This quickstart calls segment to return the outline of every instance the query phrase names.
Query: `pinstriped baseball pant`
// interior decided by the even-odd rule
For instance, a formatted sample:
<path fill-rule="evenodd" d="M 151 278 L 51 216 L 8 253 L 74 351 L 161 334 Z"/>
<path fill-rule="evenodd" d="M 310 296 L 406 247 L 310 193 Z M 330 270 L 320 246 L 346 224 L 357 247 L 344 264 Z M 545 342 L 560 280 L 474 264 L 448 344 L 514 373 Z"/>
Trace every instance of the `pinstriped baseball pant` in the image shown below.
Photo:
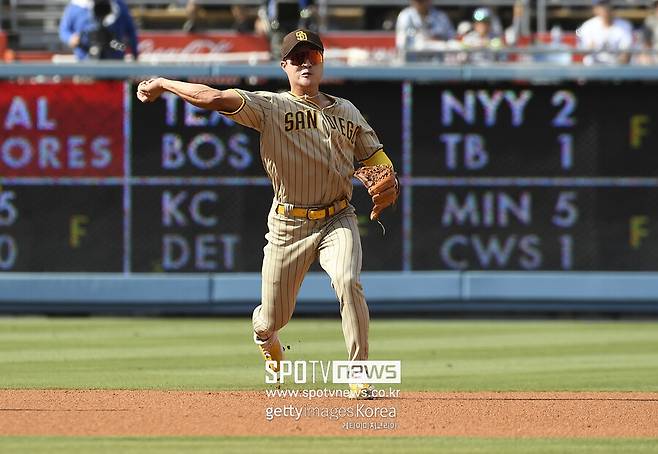
<path fill-rule="evenodd" d="M 368 341 L 369 313 L 360 279 L 362 260 L 361 243 L 354 208 L 350 205 L 337 215 L 319 220 L 310 220 L 283 216 L 275 212 L 275 203 L 268 216 L 267 244 L 264 249 L 262 272 L 262 302 L 253 312 L 253 329 L 260 339 L 266 339 L 287 324 L 295 308 L 296 298 L 304 277 L 313 262 L 318 258 L 322 268 L 328 273 L 340 304 L 343 331 L 349 360 L 364 360 L 368 358 Z"/>

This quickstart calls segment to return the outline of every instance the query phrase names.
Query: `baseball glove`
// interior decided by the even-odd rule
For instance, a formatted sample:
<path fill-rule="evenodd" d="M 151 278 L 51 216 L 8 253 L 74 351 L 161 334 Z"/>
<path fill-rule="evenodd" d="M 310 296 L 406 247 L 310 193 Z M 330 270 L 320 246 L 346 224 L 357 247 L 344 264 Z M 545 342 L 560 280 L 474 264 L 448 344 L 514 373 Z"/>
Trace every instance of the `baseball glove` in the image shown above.
<path fill-rule="evenodd" d="M 376 165 L 374 166 L 365 166 L 361 167 L 355 171 L 354 177 L 363 183 L 372 198 L 373 206 L 370 216 L 370 220 L 378 220 L 380 213 L 386 208 L 396 202 L 399 192 L 399 184 L 396 176 L 392 168 L 386 165 Z"/>

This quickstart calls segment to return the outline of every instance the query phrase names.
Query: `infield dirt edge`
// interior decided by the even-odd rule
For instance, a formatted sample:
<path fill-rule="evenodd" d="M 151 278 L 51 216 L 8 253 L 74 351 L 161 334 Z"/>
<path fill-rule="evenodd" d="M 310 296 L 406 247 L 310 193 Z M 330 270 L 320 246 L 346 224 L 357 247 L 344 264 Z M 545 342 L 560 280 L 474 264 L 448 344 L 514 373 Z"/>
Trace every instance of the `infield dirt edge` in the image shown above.
<path fill-rule="evenodd" d="M 612 438 L 658 437 L 658 393 L 616 392 L 401 392 L 399 397 L 372 401 L 355 401 L 339 398 L 313 398 L 267 397 L 264 391 L 163 391 L 141 390 L 0 390 L 0 436 L 40 435 L 81 436 L 295 436 L 448 436 L 471 437 Z M 270 408 L 290 409 L 286 414 L 268 420 L 266 416 Z M 330 417 L 332 410 L 335 414 L 351 412 L 351 416 Z"/>

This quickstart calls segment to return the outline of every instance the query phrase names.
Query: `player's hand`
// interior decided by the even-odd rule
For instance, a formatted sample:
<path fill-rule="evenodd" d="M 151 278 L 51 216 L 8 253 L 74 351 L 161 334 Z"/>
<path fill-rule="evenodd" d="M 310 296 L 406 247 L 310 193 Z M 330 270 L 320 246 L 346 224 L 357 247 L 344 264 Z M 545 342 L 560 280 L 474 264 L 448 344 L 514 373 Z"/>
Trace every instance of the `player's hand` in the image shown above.
<path fill-rule="evenodd" d="M 68 44 L 70 48 L 74 48 L 78 46 L 80 43 L 80 35 L 76 33 L 75 33 L 71 35 L 69 39 Z"/>
<path fill-rule="evenodd" d="M 139 82 L 137 89 L 137 96 L 139 100 L 145 103 L 148 102 L 152 102 L 158 99 L 164 91 L 161 78 L 156 78 Z"/>

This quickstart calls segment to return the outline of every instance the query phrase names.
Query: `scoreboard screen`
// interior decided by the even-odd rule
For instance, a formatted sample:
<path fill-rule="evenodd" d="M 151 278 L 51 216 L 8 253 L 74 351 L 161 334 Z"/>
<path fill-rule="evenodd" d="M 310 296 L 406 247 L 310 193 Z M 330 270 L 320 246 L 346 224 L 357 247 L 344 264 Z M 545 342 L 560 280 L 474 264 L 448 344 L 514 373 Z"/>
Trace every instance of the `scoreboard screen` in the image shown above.
<path fill-rule="evenodd" d="M 412 269 L 541 270 L 657 270 L 658 264 L 655 253 L 658 249 L 658 138 L 656 105 L 647 94 L 647 86 L 634 85 L 580 86 L 452 86 L 421 85 L 413 87 L 411 175 L 413 189 L 412 204 L 413 230 L 422 232 L 422 241 L 414 234 Z"/>
<path fill-rule="evenodd" d="M 453 84 L 378 82 L 341 84 L 333 81 L 322 88 L 326 93 L 347 98 L 357 106 L 377 132 L 400 177 L 403 191 L 396 207 L 382 215 L 386 231 L 368 219 L 371 203 L 364 188 L 356 186 L 352 202 L 357 209 L 364 253 L 363 270 L 469 270 L 658 270 L 658 124 L 658 109 L 651 94 L 655 86 L 626 83 L 601 85 Z M 260 272 L 267 216 L 273 191 L 261 165 L 258 134 L 217 113 L 202 111 L 167 93 L 152 105 L 137 102 L 132 84 L 113 82 L 42 84 L 0 83 L 0 270 L 36 272 Z M 270 83 L 247 89 L 279 91 L 285 86 Z"/>

